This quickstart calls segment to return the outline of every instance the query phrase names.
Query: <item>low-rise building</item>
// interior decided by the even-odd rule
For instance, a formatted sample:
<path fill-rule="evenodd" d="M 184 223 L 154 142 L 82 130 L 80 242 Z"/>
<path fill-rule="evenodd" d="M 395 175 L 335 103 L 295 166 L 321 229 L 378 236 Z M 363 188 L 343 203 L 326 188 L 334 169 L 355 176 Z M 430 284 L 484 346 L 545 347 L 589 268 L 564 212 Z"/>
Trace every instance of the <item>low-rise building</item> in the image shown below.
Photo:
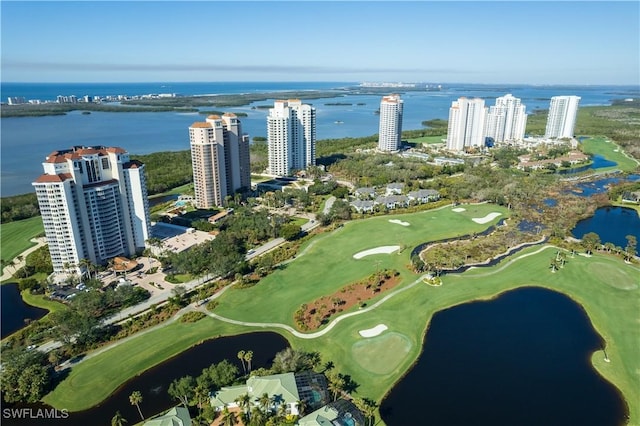
<path fill-rule="evenodd" d="M 408 197 L 404 195 L 389 195 L 387 196 L 380 196 L 376 198 L 375 203 L 377 205 L 381 205 L 385 207 L 390 210 L 398 208 L 407 207 L 409 203 Z"/>
<path fill-rule="evenodd" d="M 376 194 L 375 188 L 371 187 L 364 187 L 360 188 L 355 189 L 355 196 L 359 198 L 366 198 L 370 199 L 375 197 L 375 192 Z"/>
<path fill-rule="evenodd" d="M 432 201 L 436 201 L 440 198 L 440 194 L 438 191 L 431 189 L 421 189 L 417 191 L 412 191 L 407 194 L 409 201 L 414 201 L 418 203 L 426 203 Z"/>
<path fill-rule="evenodd" d="M 374 201 L 370 200 L 361 200 L 357 199 L 353 201 L 350 204 L 357 212 L 362 213 L 369 212 L 373 212 L 375 204 Z"/>
<path fill-rule="evenodd" d="M 353 426 L 364 426 L 366 421 L 363 415 L 357 407 L 350 401 L 344 399 L 340 399 L 314 411 L 298 420 L 298 426 L 340 426 L 344 425 Z"/>
<path fill-rule="evenodd" d="M 252 404 L 258 406 L 260 397 L 266 394 L 272 399 L 279 401 L 268 409 L 274 412 L 278 410 L 280 405 L 285 405 L 287 414 L 299 415 L 298 406 L 298 401 L 304 401 L 305 405 L 313 410 L 323 406 L 328 402 L 327 382 L 325 376 L 311 371 L 297 373 L 288 373 L 265 376 L 254 376 L 249 378 L 245 385 L 223 387 L 211 396 L 211 404 L 218 412 L 226 408 L 238 407 L 237 400 L 243 395 L 248 395 Z"/>
<path fill-rule="evenodd" d="M 405 184 L 403 183 L 391 183 L 386 186 L 386 195 L 387 195 L 398 194 L 396 195 L 402 194 L 403 190 L 404 190 Z"/>
<path fill-rule="evenodd" d="M 144 424 L 144 426 L 191 426 L 192 424 L 188 409 L 184 407 L 178 406 L 173 408 L 166 413 L 153 419 L 147 420 Z"/>

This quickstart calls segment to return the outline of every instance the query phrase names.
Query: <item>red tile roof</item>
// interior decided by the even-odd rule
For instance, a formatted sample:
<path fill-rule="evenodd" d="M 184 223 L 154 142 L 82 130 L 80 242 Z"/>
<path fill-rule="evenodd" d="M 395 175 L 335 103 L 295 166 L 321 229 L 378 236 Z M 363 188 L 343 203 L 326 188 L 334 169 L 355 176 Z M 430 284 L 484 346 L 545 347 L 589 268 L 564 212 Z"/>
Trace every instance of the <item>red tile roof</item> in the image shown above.
<path fill-rule="evenodd" d="M 69 179 L 72 179 L 72 175 L 67 173 L 63 173 L 59 174 L 53 174 L 55 175 L 44 174 L 38 177 L 34 182 L 35 183 L 59 183 Z"/>
<path fill-rule="evenodd" d="M 192 128 L 212 128 L 212 124 L 207 122 L 196 122 L 191 125 Z"/>

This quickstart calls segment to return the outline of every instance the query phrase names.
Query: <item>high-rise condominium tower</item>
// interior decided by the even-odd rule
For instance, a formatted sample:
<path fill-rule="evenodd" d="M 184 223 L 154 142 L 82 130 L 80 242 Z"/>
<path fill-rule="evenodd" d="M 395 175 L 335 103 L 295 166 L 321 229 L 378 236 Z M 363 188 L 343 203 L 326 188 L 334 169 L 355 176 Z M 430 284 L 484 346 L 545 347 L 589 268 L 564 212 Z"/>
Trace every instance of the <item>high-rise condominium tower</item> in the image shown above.
<path fill-rule="evenodd" d="M 493 138 L 495 142 L 516 141 L 522 140 L 524 136 L 527 118 L 525 105 L 521 105 L 521 100 L 508 93 L 506 96 L 496 98 L 495 106 L 490 107 L 486 117 L 485 128 L 485 136 Z"/>
<path fill-rule="evenodd" d="M 216 206 L 222 206 L 226 196 L 231 195 L 237 190 L 250 187 L 249 136 L 242 133 L 240 121 L 235 114 L 227 113 L 221 117 L 217 115 L 208 116 L 205 122 L 196 122 L 189 127 L 189 132 L 196 203 L 197 208 L 210 208 Z"/>
<path fill-rule="evenodd" d="M 273 108 L 269 109 L 267 120 L 268 152 L 268 172 L 273 175 L 280 176 L 290 175 L 293 170 L 301 170 L 311 165 L 315 165 L 316 121 L 316 109 L 296 99 L 276 100 Z"/>
<path fill-rule="evenodd" d="M 79 262 L 84 258 L 96 264 L 104 264 L 118 255 L 130 256 L 142 251 L 149 236 L 149 212 L 144 165 L 136 160 L 130 160 L 128 153 L 123 148 L 98 146 L 92 147 L 75 146 L 71 149 L 56 151 L 50 154 L 43 163 L 44 173 L 32 183 L 35 189 L 42 217 L 50 253 L 55 273 L 83 272 Z"/>
<path fill-rule="evenodd" d="M 393 152 L 398 150 L 401 146 L 402 121 L 403 111 L 403 102 L 398 94 L 393 94 L 388 96 L 384 96 L 381 101 L 380 108 L 379 136 L 378 149 L 381 151 Z"/>
<path fill-rule="evenodd" d="M 484 100 L 479 98 L 469 99 L 465 97 L 461 97 L 457 101 L 453 101 L 450 109 L 449 116 L 447 140 L 447 149 L 453 151 L 463 151 L 469 147 L 476 147 L 484 145 L 484 126 L 486 110 L 484 104 Z"/>
<path fill-rule="evenodd" d="M 550 106 L 546 125 L 545 138 L 573 138 L 574 134 L 575 123 L 579 102 L 581 98 L 577 96 L 556 96 L 551 98 Z"/>

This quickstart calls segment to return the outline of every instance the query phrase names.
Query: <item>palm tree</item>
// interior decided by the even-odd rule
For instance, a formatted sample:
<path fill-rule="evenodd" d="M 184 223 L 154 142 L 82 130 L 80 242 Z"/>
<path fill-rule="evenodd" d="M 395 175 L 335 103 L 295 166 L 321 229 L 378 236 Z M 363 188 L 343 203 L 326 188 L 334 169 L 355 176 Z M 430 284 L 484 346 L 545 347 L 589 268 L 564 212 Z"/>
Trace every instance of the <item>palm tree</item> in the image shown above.
<path fill-rule="evenodd" d="M 244 350 L 240 350 L 237 355 L 238 359 L 240 359 L 242 364 L 243 369 L 246 376 L 247 371 L 244 363 L 245 352 Z"/>
<path fill-rule="evenodd" d="M 627 245 L 625 248 L 625 259 L 631 260 L 636 254 L 637 242 L 637 238 L 633 235 L 626 235 L 625 237 L 627 240 Z"/>
<path fill-rule="evenodd" d="M 199 408 L 199 415 L 201 415 L 203 406 L 206 403 L 209 396 L 209 391 L 206 386 L 200 384 L 195 387 L 194 392 L 194 396 L 196 400 L 198 408 Z"/>
<path fill-rule="evenodd" d="M 554 258 L 553 257 L 550 261 L 550 264 L 551 272 L 554 273 L 558 270 L 558 263 L 556 259 Z"/>
<path fill-rule="evenodd" d="M 257 401 L 260 407 L 265 413 L 269 411 L 271 404 L 271 399 L 268 394 L 269 393 L 263 393 L 258 399 L 257 397 Z"/>
<path fill-rule="evenodd" d="M 329 384 L 328 382 L 328 389 L 332 392 L 334 397 L 333 400 L 337 400 L 339 393 L 343 390 L 344 384 L 344 379 L 338 374 L 333 374 L 328 377 Z"/>
<path fill-rule="evenodd" d="M 250 373 L 251 371 L 251 363 L 253 355 L 253 351 L 249 350 L 244 355 L 244 360 L 247 361 L 247 368 Z"/>
<path fill-rule="evenodd" d="M 111 420 L 111 426 L 124 426 L 125 423 L 127 423 L 127 421 L 122 415 L 120 412 L 121 411 L 117 411 L 113 418 Z"/>
<path fill-rule="evenodd" d="M 248 393 L 245 393 L 236 398 L 235 402 L 243 411 L 247 417 L 247 418 L 250 422 L 251 416 L 251 398 Z"/>
<path fill-rule="evenodd" d="M 304 414 L 307 408 L 307 405 L 305 401 L 303 400 L 298 400 L 296 403 L 298 412 L 301 418 Z"/>
<path fill-rule="evenodd" d="M 143 397 L 140 391 L 133 391 L 131 395 L 129 396 L 129 400 L 131 404 L 136 406 L 141 417 L 143 421 L 144 420 L 144 416 L 142 414 L 139 404 L 143 401 Z"/>
<path fill-rule="evenodd" d="M 222 412 L 222 424 L 225 426 L 232 426 L 236 425 L 237 421 L 237 417 L 236 417 L 235 413 L 229 411 L 227 407 L 225 406 Z"/>

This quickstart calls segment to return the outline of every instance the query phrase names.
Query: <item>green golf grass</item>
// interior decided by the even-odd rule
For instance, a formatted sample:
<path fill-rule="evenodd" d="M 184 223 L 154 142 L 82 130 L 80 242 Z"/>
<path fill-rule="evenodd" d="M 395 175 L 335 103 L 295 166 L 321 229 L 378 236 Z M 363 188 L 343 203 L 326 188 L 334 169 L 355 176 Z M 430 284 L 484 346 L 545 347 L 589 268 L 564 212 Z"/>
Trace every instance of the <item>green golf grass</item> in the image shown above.
<path fill-rule="evenodd" d="M 1 224 L 0 229 L 1 242 L 0 247 L 2 259 L 9 261 L 30 247 L 36 245 L 29 240 L 45 232 L 41 217 L 37 216 L 32 218 Z"/>
<path fill-rule="evenodd" d="M 553 274 L 549 268 L 549 260 L 558 249 L 548 246 L 528 248 L 492 267 L 473 269 L 461 274 L 444 275 L 442 287 L 430 287 L 405 268 L 401 269 L 404 281 L 396 294 L 374 309 L 342 320 L 326 334 L 314 339 L 300 339 L 274 327 L 246 327 L 228 324 L 209 318 L 190 324 L 174 323 L 135 338 L 83 362 L 72 369 L 71 373 L 44 401 L 56 407 L 75 411 L 89 408 L 105 398 L 127 380 L 204 339 L 237 333 L 256 331 L 276 331 L 285 336 L 295 348 L 320 352 L 324 361 L 333 361 L 337 371 L 350 375 L 358 385 L 355 395 L 380 401 L 416 360 L 421 352 L 426 331 L 433 315 L 438 311 L 474 300 L 490 299 L 506 291 L 525 286 L 544 287 L 567 295 L 583 306 L 596 330 L 605 340 L 609 363 L 605 362 L 602 350 L 592 354 L 592 362 L 596 370 L 621 391 L 630 407 L 630 424 L 640 424 L 640 360 L 638 344 L 640 340 L 640 290 L 635 286 L 640 269 L 617 258 L 603 255 L 568 257 L 566 266 Z M 292 313 L 302 302 L 341 286 L 336 278 L 349 274 L 363 276 L 375 270 L 375 260 L 382 260 L 381 267 L 407 265 L 410 249 L 405 249 L 401 255 L 374 255 L 357 261 L 351 256 L 360 250 L 384 245 L 407 244 L 466 232 L 463 218 L 480 217 L 499 208 L 491 205 L 466 206 L 467 212 L 453 214 L 449 208 L 438 211 L 375 218 L 351 223 L 333 233 L 320 236 L 313 240 L 306 253 L 253 288 L 227 292 L 221 299 L 226 313 L 216 310 L 219 314 L 246 321 L 292 322 Z M 389 329 L 375 338 L 362 338 L 358 332 L 378 325 L 383 323 Z M 400 350 L 393 354 L 381 354 L 385 339 L 396 339 Z M 293 266 L 307 258 L 321 264 L 303 264 L 314 272 L 305 272 L 303 266 Z M 389 218 L 411 222 L 409 228 L 388 223 Z"/>
<path fill-rule="evenodd" d="M 640 165 L 637 161 L 625 155 L 623 149 L 606 138 L 602 137 L 592 137 L 581 142 L 584 152 L 591 154 L 601 155 L 608 160 L 616 162 L 617 165 L 609 167 L 598 169 L 599 172 L 608 170 L 619 169 L 623 171 L 635 171 Z"/>
<path fill-rule="evenodd" d="M 251 322 L 277 322 L 293 325 L 294 312 L 303 304 L 333 293 L 344 286 L 368 276 L 377 270 L 392 269 L 398 270 L 404 283 L 416 278 L 409 268 L 411 250 L 420 243 L 482 231 L 509 215 L 504 207 L 486 204 L 464 206 L 464 212 L 453 212 L 451 207 L 409 214 L 376 217 L 348 223 L 330 234 L 323 235 L 313 239 L 296 259 L 263 279 L 256 285 L 250 288 L 238 289 L 232 288 L 221 297 L 215 312 L 234 319 Z M 354 254 L 380 246 L 404 246 L 401 253 L 369 255 L 360 259 L 353 259 Z M 482 218 L 493 212 L 501 214 L 486 225 L 475 223 L 472 218 Z M 390 223 L 389 219 L 409 222 L 409 226 Z"/>
<path fill-rule="evenodd" d="M 417 143 L 437 144 L 444 143 L 442 139 L 446 140 L 447 139 L 447 135 L 440 135 L 438 136 L 425 136 L 418 138 L 412 138 L 408 139 L 408 142 Z"/>
<path fill-rule="evenodd" d="M 379 336 L 356 341 L 352 347 L 351 353 L 353 358 L 361 367 L 370 372 L 376 374 L 389 374 L 398 366 L 411 350 L 412 346 L 411 342 L 405 335 L 398 333 L 385 331 Z"/>

